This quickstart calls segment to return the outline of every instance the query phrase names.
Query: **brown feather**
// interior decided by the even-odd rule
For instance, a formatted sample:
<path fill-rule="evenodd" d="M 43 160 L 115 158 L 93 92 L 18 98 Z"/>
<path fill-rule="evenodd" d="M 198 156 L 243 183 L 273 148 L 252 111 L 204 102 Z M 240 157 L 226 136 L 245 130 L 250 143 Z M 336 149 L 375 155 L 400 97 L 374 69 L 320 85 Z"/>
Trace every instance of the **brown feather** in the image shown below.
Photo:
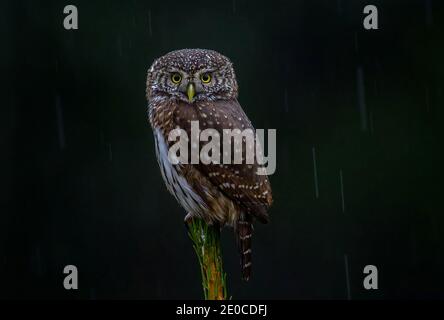
<path fill-rule="evenodd" d="M 257 170 L 259 166 L 256 161 L 250 165 L 245 163 L 239 164 L 207 164 L 200 163 L 194 166 L 200 172 L 227 197 L 249 214 L 253 215 L 260 221 L 266 224 L 269 220 L 267 210 L 272 204 L 272 198 L 271 187 L 267 176 L 257 174 Z M 189 120 L 198 120 L 201 131 L 210 128 L 217 130 L 222 140 L 223 129 L 238 129 L 242 131 L 245 129 L 254 129 L 249 120 L 236 100 L 224 100 L 212 102 L 199 102 L 193 105 L 188 105 L 181 102 L 175 110 L 173 120 L 174 124 L 185 130 L 191 136 L 191 125 Z M 242 142 L 243 158 L 245 161 L 246 143 Z"/>

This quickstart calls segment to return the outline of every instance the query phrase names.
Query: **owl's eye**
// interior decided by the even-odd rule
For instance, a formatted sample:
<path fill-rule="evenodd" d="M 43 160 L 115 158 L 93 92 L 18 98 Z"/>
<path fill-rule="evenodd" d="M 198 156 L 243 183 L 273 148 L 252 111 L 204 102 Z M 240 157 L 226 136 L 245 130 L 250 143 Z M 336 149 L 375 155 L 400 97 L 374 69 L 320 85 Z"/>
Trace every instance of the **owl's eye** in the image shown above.
<path fill-rule="evenodd" d="M 175 84 L 179 84 L 181 82 L 182 78 L 182 76 L 178 73 L 173 73 L 171 77 L 171 81 Z"/>
<path fill-rule="evenodd" d="M 205 83 L 210 83 L 211 79 L 211 75 L 209 73 L 205 73 L 200 76 L 202 77 L 200 77 L 202 82 Z"/>

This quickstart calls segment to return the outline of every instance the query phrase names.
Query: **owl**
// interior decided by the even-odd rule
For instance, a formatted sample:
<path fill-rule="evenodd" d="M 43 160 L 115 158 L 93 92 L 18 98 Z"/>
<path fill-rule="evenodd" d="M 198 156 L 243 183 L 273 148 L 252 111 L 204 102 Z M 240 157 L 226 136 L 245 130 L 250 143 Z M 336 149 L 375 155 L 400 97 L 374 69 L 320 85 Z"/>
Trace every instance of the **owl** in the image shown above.
<path fill-rule="evenodd" d="M 190 134 L 191 122 L 198 121 L 201 130 L 211 128 L 222 134 L 224 129 L 255 130 L 238 102 L 238 87 L 233 66 L 229 59 L 218 52 L 202 49 L 183 49 L 171 52 L 157 59 L 148 70 L 146 87 L 149 121 L 153 130 L 157 157 L 162 177 L 169 191 L 186 211 L 185 222 L 196 217 L 202 219 L 209 225 L 233 227 L 240 255 L 242 279 L 248 281 L 251 274 L 251 240 L 253 229 L 253 222 L 257 220 L 262 223 L 267 223 L 269 219 L 267 211 L 272 203 L 271 187 L 267 176 L 257 174 L 259 165 L 256 160 L 251 164 L 243 162 L 239 164 L 209 163 L 172 163 L 168 156 L 168 151 L 173 142 L 168 139 L 170 131 L 179 128 Z M 245 156 L 245 138 L 242 143 Z"/>

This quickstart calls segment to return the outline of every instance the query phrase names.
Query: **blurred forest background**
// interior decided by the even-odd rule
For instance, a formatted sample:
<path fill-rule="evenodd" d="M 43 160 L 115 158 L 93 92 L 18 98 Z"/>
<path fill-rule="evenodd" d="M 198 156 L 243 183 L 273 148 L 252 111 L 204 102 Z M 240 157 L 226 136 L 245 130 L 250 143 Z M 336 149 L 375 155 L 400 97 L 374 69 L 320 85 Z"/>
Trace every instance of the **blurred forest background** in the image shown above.
<path fill-rule="evenodd" d="M 257 128 L 277 128 L 277 171 L 271 178 L 275 201 L 269 226 L 257 225 L 253 242 L 253 276 L 249 283 L 242 283 L 232 230 L 223 232 L 223 251 L 230 295 L 235 299 L 355 299 L 444 298 L 444 219 L 442 199 L 442 131 L 444 92 L 443 3 L 431 0 L 371 1 L 379 9 L 379 30 L 364 30 L 362 23 L 366 1 L 348 0 L 249 1 L 245 0 L 209 1 L 21 1 L 1 1 L 0 8 L 2 94 L 1 98 L 0 229 L 0 298 L 125 299 L 202 299 L 199 267 L 183 223 L 184 213 L 165 189 L 156 161 L 145 96 L 145 73 L 154 59 L 176 48 L 209 48 L 221 52 L 233 60 L 240 87 L 239 101 Z M 63 289 L 63 268 L 70 263 L 79 268 L 79 291 Z M 63 8 L 70 3 L 79 9 L 79 29 L 68 31 L 63 28 Z M 363 289 L 364 266 L 370 264 L 379 267 L 379 290 Z"/>

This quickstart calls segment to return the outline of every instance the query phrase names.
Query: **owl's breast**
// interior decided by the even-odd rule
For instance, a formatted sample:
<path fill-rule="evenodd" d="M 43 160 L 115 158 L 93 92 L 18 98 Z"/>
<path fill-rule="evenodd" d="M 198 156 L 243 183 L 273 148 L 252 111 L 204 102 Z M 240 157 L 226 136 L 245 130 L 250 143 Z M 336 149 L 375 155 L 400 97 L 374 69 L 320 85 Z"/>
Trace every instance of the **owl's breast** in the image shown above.
<path fill-rule="evenodd" d="M 187 212 L 200 217 L 208 223 L 218 222 L 222 225 L 227 224 L 233 226 L 238 216 L 238 211 L 233 201 L 229 199 L 220 192 L 216 186 L 211 183 L 204 175 L 191 164 L 182 165 L 178 164 L 173 164 L 170 160 L 168 154 L 168 145 L 161 130 L 155 130 L 154 134 L 156 146 L 156 154 L 162 176 L 168 190 L 176 199 L 179 203 Z"/>
<path fill-rule="evenodd" d="M 170 160 L 168 154 L 168 146 L 160 129 L 156 129 L 154 133 L 156 148 L 156 154 L 161 173 L 168 190 L 177 200 L 186 211 L 198 214 L 203 214 L 207 207 L 202 198 L 195 191 L 190 184 L 183 172 L 180 165 L 173 164 Z"/>

